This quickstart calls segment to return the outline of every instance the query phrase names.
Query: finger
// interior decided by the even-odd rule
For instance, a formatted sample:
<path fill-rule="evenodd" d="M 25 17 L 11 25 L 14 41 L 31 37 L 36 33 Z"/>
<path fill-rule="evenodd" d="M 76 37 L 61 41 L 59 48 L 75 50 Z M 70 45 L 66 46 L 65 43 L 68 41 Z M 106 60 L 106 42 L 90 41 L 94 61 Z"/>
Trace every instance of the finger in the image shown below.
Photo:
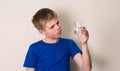
<path fill-rule="evenodd" d="M 89 35 L 88 31 L 82 30 L 81 29 L 81 34 L 86 35 L 84 36 L 88 36 Z"/>
<path fill-rule="evenodd" d="M 76 31 L 72 32 L 77 35 L 77 32 Z"/>
<path fill-rule="evenodd" d="M 86 29 L 86 27 L 82 26 L 83 27 L 79 27 L 82 29 Z"/>
<path fill-rule="evenodd" d="M 78 35 L 76 36 L 81 36 L 81 33 L 76 33 L 78 32 L 74 31 L 74 34 Z"/>
<path fill-rule="evenodd" d="M 88 33 L 87 29 L 84 27 L 80 29 L 82 30 L 80 31 L 84 31 L 82 32 Z"/>

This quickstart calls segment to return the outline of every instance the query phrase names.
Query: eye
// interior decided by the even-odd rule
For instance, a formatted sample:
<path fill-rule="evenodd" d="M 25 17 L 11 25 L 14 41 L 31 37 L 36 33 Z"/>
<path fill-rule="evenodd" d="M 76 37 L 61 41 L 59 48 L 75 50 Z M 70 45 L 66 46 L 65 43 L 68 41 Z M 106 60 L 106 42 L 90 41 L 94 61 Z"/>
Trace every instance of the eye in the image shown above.
<path fill-rule="evenodd" d="M 59 25 L 59 21 L 58 20 L 57 25 Z"/>
<path fill-rule="evenodd" d="M 50 29 L 54 28 L 54 26 L 53 24 L 50 28 Z"/>

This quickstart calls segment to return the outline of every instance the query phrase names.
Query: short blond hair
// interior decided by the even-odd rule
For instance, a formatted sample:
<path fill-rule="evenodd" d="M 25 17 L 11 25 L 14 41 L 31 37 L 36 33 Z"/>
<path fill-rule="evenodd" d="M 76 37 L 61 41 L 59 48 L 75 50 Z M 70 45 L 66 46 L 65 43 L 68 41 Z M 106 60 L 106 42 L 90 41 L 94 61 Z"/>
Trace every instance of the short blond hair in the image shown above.
<path fill-rule="evenodd" d="M 39 10 L 38 10 L 33 17 L 32 22 L 35 27 L 39 30 L 44 29 L 46 23 L 50 21 L 55 18 L 57 18 L 57 14 L 52 10 L 48 8 L 43 8 Z"/>

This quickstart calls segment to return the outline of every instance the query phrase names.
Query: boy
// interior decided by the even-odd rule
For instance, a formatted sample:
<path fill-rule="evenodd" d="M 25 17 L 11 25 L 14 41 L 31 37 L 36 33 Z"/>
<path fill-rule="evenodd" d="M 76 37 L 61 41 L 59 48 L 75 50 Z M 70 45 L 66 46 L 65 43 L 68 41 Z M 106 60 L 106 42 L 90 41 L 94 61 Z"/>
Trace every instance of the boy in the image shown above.
<path fill-rule="evenodd" d="M 90 71 L 91 69 L 91 61 L 89 52 L 88 47 L 87 41 L 89 37 L 88 33 L 85 27 L 81 27 L 81 33 L 77 33 L 75 32 L 78 37 L 78 38 L 80 41 L 80 43 L 82 51 L 80 50 L 74 41 L 70 39 L 62 38 L 60 37 L 61 35 L 62 30 L 56 13 L 50 9 L 46 8 L 42 8 L 34 15 L 32 21 L 35 27 L 36 27 L 40 34 L 45 35 L 45 37 L 44 39 L 34 43 L 30 45 L 29 49 L 27 53 L 26 58 L 24 63 L 24 67 L 26 67 L 26 71 L 70 71 L 70 55 L 79 66 L 84 71 Z"/>

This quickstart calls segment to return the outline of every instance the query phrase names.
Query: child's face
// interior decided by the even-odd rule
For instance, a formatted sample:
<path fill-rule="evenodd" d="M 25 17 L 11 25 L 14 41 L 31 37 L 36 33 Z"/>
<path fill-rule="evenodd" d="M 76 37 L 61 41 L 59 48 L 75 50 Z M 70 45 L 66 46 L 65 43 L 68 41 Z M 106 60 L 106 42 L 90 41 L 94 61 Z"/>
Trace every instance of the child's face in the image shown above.
<path fill-rule="evenodd" d="M 43 30 L 43 31 L 47 38 L 55 38 L 53 39 L 58 38 L 62 35 L 61 34 L 62 31 L 58 18 L 55 18 L 50 21 L 46 23 L 48 24 L 45 25 L 45 30 Z"/>

